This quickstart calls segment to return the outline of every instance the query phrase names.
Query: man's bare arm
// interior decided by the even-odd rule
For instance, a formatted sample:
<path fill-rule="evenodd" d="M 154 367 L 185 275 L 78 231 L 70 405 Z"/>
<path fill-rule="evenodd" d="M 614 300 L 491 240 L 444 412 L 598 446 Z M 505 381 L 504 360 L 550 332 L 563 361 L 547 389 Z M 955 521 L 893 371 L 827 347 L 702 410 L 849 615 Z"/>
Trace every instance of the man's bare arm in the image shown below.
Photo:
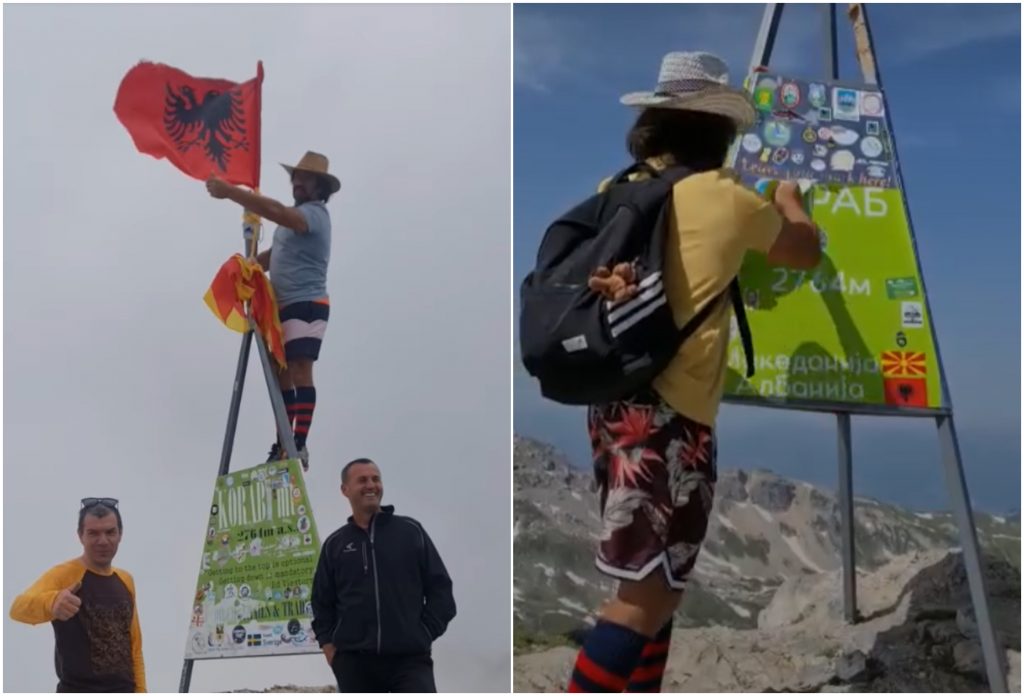
<path fill-rule="evenodd" d="M 803 208 L 800 191 L 794 182 L 783 182 L 776 191 L 774 203 L 783 219 L 782 228 L 774 244 L 768 252 L 767 259 L 771 264 L 809 271 L 817 266 L 821 258 L 820 240 L 816 226 Z"/>
<path fill-rule="evenodd" d="M 300 233 L 307 232 L 306 218 L 295 208 L 286 206 L 273 199 L 239 187 L 232 186 L 228 190 L 226 197 L 247 209 L 277 224 Z"/>
<path fill-rule="evenodd" d="M 226 198 L 240 205 L 246 209 L 277 224 L 303 234 L 309 230 L 304 215 L 296 208 L 287 206 L 273 199 L 227 183 L 212 174 L 207 180 L 206 185 L 208 192 L 215 198 L 222 199 Z"/>

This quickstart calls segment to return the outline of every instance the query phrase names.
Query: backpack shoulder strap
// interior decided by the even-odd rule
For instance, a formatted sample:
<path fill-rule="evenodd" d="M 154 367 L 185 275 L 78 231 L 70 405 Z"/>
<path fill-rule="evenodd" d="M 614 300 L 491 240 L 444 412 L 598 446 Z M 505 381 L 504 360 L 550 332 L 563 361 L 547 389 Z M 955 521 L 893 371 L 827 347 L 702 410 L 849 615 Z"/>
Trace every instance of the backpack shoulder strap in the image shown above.
<path fill-rule="evenodd" d="M 706 303 L 684 326 L 680 328 L 677 334 L 677 344 L 680 348 L 684 342 L 694 333 L 694 331 L 706 321 L 725 296 L 726 292 L 723 292 Z"/>
<path fill-rule="evenodd" d="M 738 277 L 734 277 L 729 286 L 729 292 L 735 315 L 746 359 L 747 368 L 746 375 L 748 379 L 754 375 L 754 351 L 752 338 L 739 283 Z"/>
<path fill-rule="evenodd" d="M 677 335 L 677 349 L 706 321 L 717 306 L 725 299 L 726 295 L 729 296 L 736 316 L 747 365 L 746 378 L 752 377 L 754 373 L 754 355 L 752 338 L 747 320 L 738 279 L 734 277 L 726 290 L 721 293 L 710 301 L 680 329 Z"/>

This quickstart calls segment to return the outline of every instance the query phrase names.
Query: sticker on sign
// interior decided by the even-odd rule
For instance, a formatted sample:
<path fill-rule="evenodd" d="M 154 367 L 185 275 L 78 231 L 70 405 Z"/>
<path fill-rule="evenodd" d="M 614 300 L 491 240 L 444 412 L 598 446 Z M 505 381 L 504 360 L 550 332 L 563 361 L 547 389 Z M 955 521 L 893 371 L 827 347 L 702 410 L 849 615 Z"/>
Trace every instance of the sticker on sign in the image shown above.
<path fill-rule="evenodd" d="M 900 278 L 890 278 L 885 281 L 887 296 L 891 299 L 911 298 L 918 296 L 918 290 L 916 278 L 912 277 L 904 277 Z"/>
<path fill-rule="evenodd" d="M 904 301 L 902 304 L 902 324 L 903 328 L 921 328 L 924 324 L 924 319 L 923 304 L 920 302 L 910 302 Z"/>

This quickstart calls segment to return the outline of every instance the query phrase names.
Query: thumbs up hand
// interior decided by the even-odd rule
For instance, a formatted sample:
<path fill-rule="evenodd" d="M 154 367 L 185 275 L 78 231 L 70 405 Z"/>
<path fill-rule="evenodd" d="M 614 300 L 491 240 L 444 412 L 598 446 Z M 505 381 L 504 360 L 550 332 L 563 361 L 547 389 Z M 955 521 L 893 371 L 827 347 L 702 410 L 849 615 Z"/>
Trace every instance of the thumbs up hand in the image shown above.
<path fill-rule="evenodd" d="M 61 590 L 56 597 L 52 606 L 51 611 L 55 619 L 63 621 L 71 619 L 79 612 L 81 605 L 81 600 L 76 594 L 81 588 L 81 581 L 78 581 L 71 587 Z"/>

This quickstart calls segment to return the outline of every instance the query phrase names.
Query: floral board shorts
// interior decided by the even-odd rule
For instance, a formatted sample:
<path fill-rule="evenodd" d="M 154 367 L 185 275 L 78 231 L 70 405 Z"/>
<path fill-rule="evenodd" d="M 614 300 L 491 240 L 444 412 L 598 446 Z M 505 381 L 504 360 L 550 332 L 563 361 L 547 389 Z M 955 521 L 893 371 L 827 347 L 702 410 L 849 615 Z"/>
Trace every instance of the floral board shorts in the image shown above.
<path fill-rule="evenodd" d="M 671 589 L 684 589 L 706 535 L 717 478 L 716 460 L 717 446 L 714 430 L 678 414 L 651 388 L 629 399 L 588 408 L 588 423 L 594 458 L 594 470 L 599 488 L 603 528 L 595 561 L 599 570 L 615 578 L 639 581 L 661 566 Z"/>

